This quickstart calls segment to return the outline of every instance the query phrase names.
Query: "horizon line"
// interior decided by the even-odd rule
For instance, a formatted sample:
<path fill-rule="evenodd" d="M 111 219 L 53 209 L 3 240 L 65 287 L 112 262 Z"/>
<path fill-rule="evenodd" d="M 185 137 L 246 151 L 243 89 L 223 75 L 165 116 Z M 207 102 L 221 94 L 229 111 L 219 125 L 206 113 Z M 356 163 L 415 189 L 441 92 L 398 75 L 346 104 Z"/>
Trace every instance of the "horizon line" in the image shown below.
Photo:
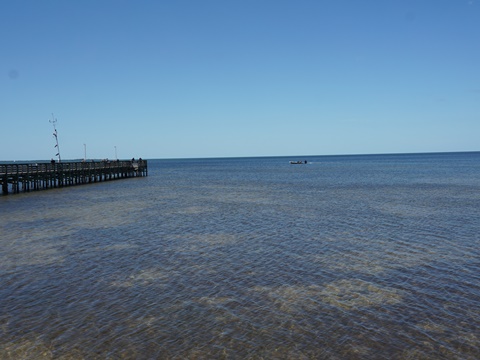
<path fill-rule="evenodd" d="M 143 160 L 191 160 L 214 159 L 235 159 L 258 158 L 282 158 L 293 157 L 297 158 L 308 157 L 329 157 L 352 156 L 374 156 L 397 155 L 414 155 L 437 154 L 473 153 L 478 153 L 480 150 L 466 150 L 464 151 L 437 151 L 415 152 L 400 152 L 378 153 L 356 153 L 334 154 L 328 154 L 320 155 L 322 154 L 298 155 L 265 155 L 243 156 L 218 156 L 196 157 L 156 157 L 152 158 L 148 157 L 143 158 Z M 35 160 L 0 160 L 0 163 L 9 163 L 13 162 L 17 163 L 24 162 L 49 162 L 52 160 L 37 159 Z M 86 161 L 101 161 L 107 159 L 110 161 L 116 161 L 117 159 L 100 158 L 90 158 Z M 64 160 L 61 162 L 81 162 L 85 160 L 82 157 L 77 159 Z M 132 159 L 118 159 L 121 161 L 128 161 Z"/>

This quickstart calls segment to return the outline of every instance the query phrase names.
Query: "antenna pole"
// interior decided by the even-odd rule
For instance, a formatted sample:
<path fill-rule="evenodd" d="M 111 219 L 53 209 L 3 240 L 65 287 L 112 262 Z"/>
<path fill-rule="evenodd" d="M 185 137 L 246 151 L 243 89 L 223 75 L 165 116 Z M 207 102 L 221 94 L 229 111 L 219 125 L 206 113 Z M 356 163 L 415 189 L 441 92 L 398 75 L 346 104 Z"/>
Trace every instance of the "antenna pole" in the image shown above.
<path fill-rule="evenodd" d="M 52 115 L 52 120 L 49 120 L 50 124 L 51 122 L 54 128 L 54 132 L 53 135 L 56 141 L 55 149 L 56 148 L 57 150 L 57 154 L 54 156 L 58 156 L 58 162 L 61 163 L 60 149 L 59 148 L 58 136 L 56 128 L 57 119 L 55 118 L 53 112 Z"/>

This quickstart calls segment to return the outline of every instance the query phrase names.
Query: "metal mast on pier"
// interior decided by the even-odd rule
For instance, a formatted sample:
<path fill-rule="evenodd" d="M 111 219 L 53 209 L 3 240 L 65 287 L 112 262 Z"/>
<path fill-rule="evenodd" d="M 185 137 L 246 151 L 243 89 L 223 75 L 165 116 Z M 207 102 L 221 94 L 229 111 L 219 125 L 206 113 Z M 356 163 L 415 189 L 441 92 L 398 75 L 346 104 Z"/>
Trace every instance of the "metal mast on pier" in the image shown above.
<path fill-rule="evenodd" d="M 58 161 L 60 164 L 61 160 L 60 151 L 59 147 L 58 136 L 56 128 L 57 119 L 54 116 L 52 112 L 52 120 L 49 120 L 49 122 L 53 124 L 54 130 L 53 136 L 55 137 L 56 143 L 55 147 L 57 150 L 57 154 L 54 156 L 58 156 Z"/>

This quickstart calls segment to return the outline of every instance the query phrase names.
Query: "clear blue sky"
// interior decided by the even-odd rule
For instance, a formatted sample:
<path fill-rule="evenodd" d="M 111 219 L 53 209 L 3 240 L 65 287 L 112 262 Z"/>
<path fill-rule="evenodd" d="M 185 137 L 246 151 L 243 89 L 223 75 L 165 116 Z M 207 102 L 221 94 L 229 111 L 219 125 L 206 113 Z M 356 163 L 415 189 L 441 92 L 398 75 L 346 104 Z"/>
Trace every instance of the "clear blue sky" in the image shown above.
<path fill-rule="evenodd" d="M 0 160 L 51 159 L 55 154 L 51 113 L 56 116 L 62 159 L 83 158 L 86 143 L 87 158 L 115 158 L 115 146 L 119 158 L 165 158 L 300 155 L 457 151 L 480 151 L 480 0 L 161 0 L 88 0 L 74 1 L 1 0 L 0 5 Z"/>

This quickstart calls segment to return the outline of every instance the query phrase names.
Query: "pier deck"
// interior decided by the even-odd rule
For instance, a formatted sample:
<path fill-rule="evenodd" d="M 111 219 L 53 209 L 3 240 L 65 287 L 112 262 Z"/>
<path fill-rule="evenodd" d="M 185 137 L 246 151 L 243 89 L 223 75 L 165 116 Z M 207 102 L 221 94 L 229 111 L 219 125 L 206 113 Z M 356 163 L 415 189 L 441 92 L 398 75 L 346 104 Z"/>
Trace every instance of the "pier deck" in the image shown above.
<path fill-rule="evenodd" d="M 84 184 L 117 179 L 148 175 L 148 166 L 146 160 L 133 161 L 119 160 L 115 161 L 68 162 L 54 163 L 20 163 L 0 164 L 0 184 L 2 193 L 7 196 L 10 192 L 14 193 Z"/>

